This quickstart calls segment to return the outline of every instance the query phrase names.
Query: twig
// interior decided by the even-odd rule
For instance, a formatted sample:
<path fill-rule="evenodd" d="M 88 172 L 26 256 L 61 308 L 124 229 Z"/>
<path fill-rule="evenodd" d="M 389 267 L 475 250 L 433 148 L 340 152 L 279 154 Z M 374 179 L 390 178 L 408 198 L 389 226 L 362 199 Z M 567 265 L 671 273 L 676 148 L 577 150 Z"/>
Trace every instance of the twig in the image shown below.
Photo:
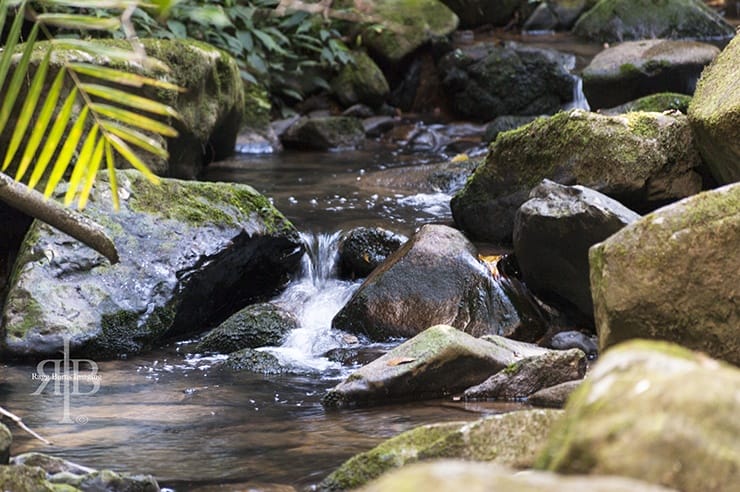
<path fill-rule="evenodd" d="M 12 420 L 22 429 L 31 435 L 35 438 L 41 441 L 47 445 L 52 445 L 52 443 L 35 432 L 25 425 L 20 417 L 10 412 L 1 406 L 0 407 L 0 414 L 4 415 Z"/>

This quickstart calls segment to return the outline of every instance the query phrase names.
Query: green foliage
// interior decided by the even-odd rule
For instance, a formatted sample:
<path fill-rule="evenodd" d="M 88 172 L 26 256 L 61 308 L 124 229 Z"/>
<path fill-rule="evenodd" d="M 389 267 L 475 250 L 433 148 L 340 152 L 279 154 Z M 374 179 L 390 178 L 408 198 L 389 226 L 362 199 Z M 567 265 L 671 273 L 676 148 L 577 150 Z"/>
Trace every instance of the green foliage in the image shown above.
<path fill-rule="evenodd" d="M 69 174 L 69 184 L 64 200 L 68 206 L 78 199 L 78 208 L 84 208 L 99 169 L 105 164 L 113 176 L 115 155 L 119 156 L 154 182 L 158 180 L 147 167 L 132 146 L 165 158 L 169 155 L 158 139 L 150 135 L 176 136 L 176 132 L 166 121 L 179 116 L 171 107 L 130 93 L 126 88 L 151 86 L 166 90 L 180 90 L 175 86 L 165 81 L 91 63 L 74 62 L 60 58 L 57 74 L 51 74 L 53 51 L 59 47 L 70 48 L 118 64 L 134 64 L 168 70 L 162 63 L 145 55 L 135 43 L 128 49 L 115 48 L 87 40 L 54 38 L 32 74 L 31 63 L 40 32 L 50 38 L 49 27 L 112 31 L 126 26 L 126 11 L 136 8 L 138 2 L 130 0 L 50 0 L 33 3 L 61 8 L 67 12 L 43 12 L 36 16 L 29 35 L 23 36 L 24 18 L 34 18 L 34 12 L 25 1 L 0 0 L 0 32 L 6 33 L 4 49 L 0 55 L 0 133 L 8 137 L 9 144 L 0 158 L 3 173 L 16 163 L 15 180 L 28 179 L 28 186 L 33 188 L 45 181 L 44 194 L 49 197 L 63 178 Z M 125 12 L 120 17 L 87 15 L 77 10 L 80 4 L 88 8 L 113 9 Z M 153 8 L 171 8 L 171 1 L 149 2 Z M 117 193 L 115 179 L 110 179 L 116 208 Z M 18 115 L 13 129 L 7 126 L 12 113 Z M 13 23 L 8 31 L 4 31 L 5 21 L 11 19 Z M 25 84 L 25 97 L 19 97 Z"/>

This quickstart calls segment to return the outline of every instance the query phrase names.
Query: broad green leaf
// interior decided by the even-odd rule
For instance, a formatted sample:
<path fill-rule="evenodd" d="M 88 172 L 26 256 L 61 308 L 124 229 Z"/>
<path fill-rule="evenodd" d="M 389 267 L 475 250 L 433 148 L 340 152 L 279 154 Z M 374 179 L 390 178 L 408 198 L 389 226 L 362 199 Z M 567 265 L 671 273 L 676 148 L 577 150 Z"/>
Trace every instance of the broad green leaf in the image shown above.
<path fill-rule="evenodd" d="M 77 88 L 73 88 L 67 97 L 46 140 L 45 144 L 35 165 L 29 183 L 29 188 L 35 188 L 46 170 L 48 164 L 56 150 L 59 142 L 69 121 L 71 120 L 74 103 L 78 93 Z M 87 111 L 87 107 L 83 110 Z"/>
<path fill-rule="evenodd" d="M 189 9 L 188 11 L 190 19 L 194 22 L 204 25 L 209 25 L 221 28 L 232 26 L 231 21 L 220 5 L 204 5 Z"/>
<path fill-rule="evenodd" d="M 15 179 L 21 182 L 38 148 L 50 122 L 60 96 L 65 74 L 65 70 L 60 70 L 57 74 L 48 93 L 32 132 L 26 145 Z M 42 169 L 41 174 L 44 174 Z"/>
<path fill-rule="evenodd" d="M 168 66 L 155 58 L 138 56 L 134 51 L 102 44 L 103 43 L 77 39 L 65 38 L 63 39 L 52 39 L 51 42 L 56 46 L 63 48 L 77 50 L 106 59 L 127 64 L 138 64 L 148 69 L 169 72 L 170 70 Z"/>
<path fill-rule="evenodd" d="M 109 133 L 107 136 L 107 140 L 124 159 L 133 167 L 141 172 L 151 183 L 159 184 L 160 180 L 137 155 L 125 142 L 115 135 Z"/>
<path fill-rule="evenodd" d="M 3 49 L 2 56 L 0 56 L 0 94 L 5 84 L 14 51 L 20 36 L 24 17 L 21 12 L 25 7 L 25 1 L 21 6 L 15 18 Z"/>
<path fill-rule="evenodd" d="M 257 37 L 267 50 L 280 53 L 284 53 L 284 51 L 275 41 L 270 35 L 260 30 L 256 29 L 251 33 Z"/>
<path fill-rule="evenodd" d="M 99 103 L 93 103 L 89 106 L 94 112 L 128 125 L 145 130 L 151 131 L 169 137 L 175 137 L 179 134 L 175 129 L 165 124 L 137 113 L 113 106 Z"/>
<path fill-rule="evenodd" d="M 137 109 L 160 115 L 167 116 L 177 119 L 181 119 L 179 113 L 169 106 L 153 100 L 136 95 L 104 85 L 83 83 L 78 86 L 83 91 L 98 97 Z"/>
<path fill-rule="evenodd" d="M 99 128 L 98 124 L 94 124 L 86 138 L 78 157 L 69 181 L 69 185 L 64 200 L 65 206 L 69 206 L 76 195 L 83 177 L 85 176 L 87 168 L 95 146 Z"/>
<path fill-rule="evenodd" d="M 174 35 L 178 38 L 187 38 L 187 27 L 181 22 L 173 19 L 167 20 L 167 26 Z"/>
<path fill-rule="evenodd" d="M 39 29 L 38 24 L 35 24 L 28 38 L 20 60 L 16 66 L 13 75 L 7 89 L 2 96 L 2 105 L 0 108 L 0 134 L 4 130 L 11 112 L 21 88 L 22 84 L 26 78 L 30 60 Z"/>
<path fill-rule="evenodd" d="M 107 138 L 104 143 L 107 170 L 108 170 L 110 186 L 114 210 L 118 211 L 120 208 L 120 204 L 118 194 L 118 189 L 116 176 L 115 161 L 109 140 Z"/>
<path fill-rule="evenodd" d="M 37 69 L 27 95 L 25 99 L 6 153 L 2 168 L 4 172 L 12 161 L 26 133 L 27 128 L 34 113 L 45 81 L 50 59 L 51 49 L 48 49 Z"/>
<path fill-rule="evenodd" d="M 120 19 L 116 17 L 94 17 L 86 15 L 76 14 L 46 13 L 37 15 L 37 21 L 45 25 L 51 25 L 62 28 L 92 30 L 111 31 L 120 28 L 121 24 Z"/>
<path fill-rule="evenodd" d="M 92 77 L 117 83 L 133 87 L 140 87 L 144 85 L 181 92 L 185 92 L 185 89 L 171 83 L 157 79 L 117 69 L 84 63 L 69 63 L 68 66 L 76 73 L 84 74 Z"/>
<path fill-rule="evenodd" d="M 105 140 L 102 136 L 98 141 L 87 167 L 87 173 L 85 185 L 80 194 L 78 205 L 78 209 L 81 210 L 85 208 L 93 185 L 95 181 L 102 161 Z M 111 183 L 115 182 L 113 177 Z M 116 211 L 117 209 L 117 205 L 115 205 Z M 117 202 L 117 195 L 116 197 L 116 204 Z"/>
<path fill-rule="evenodd" d="M 114 134 L 118 136 L 122 139 L 139 147 L 155 155 L 164 159 L 169 159 L 169 153 L 162 146 L 160 142 L 142 133 L 113 121 L 107 120 L 101 120 L 101 124 L 104 130 Z"/>
<path fill-rule="evenodd" d="M 63 177 L 65 172 L 71 161 L 83 132 L 89 110 L 88 106 L 85 106 L 77 117 L 75 122 L 66 138 L 65 142 L 58 155 L 49 178 L 47 182 L 44 194 L 47 198 L 51 196 L 54 190 Z"/>

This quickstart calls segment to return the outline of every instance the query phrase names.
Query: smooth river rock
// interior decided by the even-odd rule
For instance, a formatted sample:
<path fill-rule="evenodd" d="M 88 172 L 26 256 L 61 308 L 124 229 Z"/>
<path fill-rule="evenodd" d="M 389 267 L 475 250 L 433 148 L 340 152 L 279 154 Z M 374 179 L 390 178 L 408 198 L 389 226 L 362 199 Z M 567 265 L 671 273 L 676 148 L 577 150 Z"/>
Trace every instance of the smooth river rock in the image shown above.
<path fill-rule="evenodd" d="M 658 210 L 625 228 L 590 249 L 591 281 L 600 351 L 630 338 L 651 338 L 671 341 L 740 366 L 740 340 L 737 333 L 740 323 L 740 253 L 740 182 L 699 194 Z"/>
<path fill-rule="evenodd" d="M 377 227 L 372 228 L 366 227 L 357 227 L 343 235 L 338 248 L 340 272 L 342 276 L 353 279 L 366 277 L 381 264 L 407 240 L 405 236 L 397 234 L 389 230 Z"/>
<path fill-rule="evenodd" d="M 635 340 L 610 349 L 604 354 L 566 405 L 564 418 L 557 422 L 535 467 L 568 474 L 588 474 L 625 476 L 678 489 L 684 492 L 734 492 L 740 480 L 740 395 L 740 369 L 666 342 Z"/>
<path fill-rule="evenodd" d="M 94 357 L 107 357 L 138 353 L 169 337 L 195 333 L 222 320 L 247 303 L 276 293 L 298 268 L 303 249 L 297 230 L 261 195 L 247 185 L 191 182 L 166 179 L 157 187 L 136 171 L 117 171 L 121 210 L 113 213 L 108 174 L 103 173 L 97 181 L 85 213 L 103 227 L 118 249 L 121 261 L 114 266 L 92 249 L 38 221 L 33 224 L 20 251 L 2 317 L 5 351 L 14 356 L 33 356 L 58 353 L 67 337 L 73 352 Z"/>
<path fill-rule="evenodd" d="M 642 213 L 700 191 L 702 182 L 697 169 L 702 165 L 700 155 L 694 146 L 692 133 L 685 115 L 635 112 L 611 117 L 579 110 L 558 113 L 548 119 L 539 119 L 516 130 L 500 134 L 489 152 L 483 165 L 479 166 L 463 190 L 453 197 L 451 205 L 455 222 L 474 239 L 496 243 L 511 243 L 516 210 L 527 200 L 530 190 L 546 178 L 562 184 L 586 186 L 617 200 L 632 210 Z"/>

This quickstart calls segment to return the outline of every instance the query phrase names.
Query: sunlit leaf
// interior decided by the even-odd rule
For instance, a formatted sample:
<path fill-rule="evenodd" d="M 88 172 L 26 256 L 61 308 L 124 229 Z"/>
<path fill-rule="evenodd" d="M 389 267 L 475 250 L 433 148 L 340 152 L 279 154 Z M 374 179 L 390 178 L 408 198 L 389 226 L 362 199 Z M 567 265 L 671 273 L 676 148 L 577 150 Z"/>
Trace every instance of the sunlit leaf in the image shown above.
<path fill-rule="evenodd" d="M 413 362 L 417 359 L 416 358 L 408 357 L 395 357 L 397 358 L 390 359 L 387 363 L 388 366 L 396 366 L 405 364 Z"/>
<path fill-rule="evenodd" d="M 78 157 L 69 181 L 69 185 L 64 200 L 65 206 L 69 206 L 72 202 L 76 194 L 82 180 L 85 175 L 95 145 L 98 134 L 99 127 L 96 123 L 91 129 L 86 138 Z"/>
<path fill-rule="evenodd" d="M 92 95 L 111 101 L 137 109 L 152 113 L 170 117 L 181 120 L 181 116 L 172 107 L 156 101 L 107 86 L 96 84 L 79 84 L 80 89 Z"/>
<path fill-rule="evenodd" d="M 96 30 L 110 31 L 120 28 L 121 23 L 119 18 L 111 17 L 94 17 L 86 15 L 76 14 L 47 13 L 37 15 L 38 22 L 47 25 L 51 25 L 62 28 L 73 29 Z"/>
<path fill-rule="evenodd" d="M 21 88 L 22 84 L 26 77 L 32 52 L 33 52 L 34 44 L 38 34 L 38 25 L 35 24 L 29 36 L 20 60 L 16 66 L 12 77 L 7 89 L 2 96 L 2 105 L 0 108 L 0 134 L 4 130 L 11 112 Z"/>
<path fill-rule="evenodd" d="M 160 179 L 154 174 L 151 171 L 139 157 L 125 142 L 115 135 L 107 134 L 106 139 L 116 151 L 133 167 L 139 171 L 150 181 L 156 184 L 160 184 Z"/>
<path fill-rule="evenodd" d="M 186 90 L 174 84 L 161 80 L 117 69 L 84 63 L 69 63 L 68 66 L 77 73 L 83 74 L 100 79 L 109 81 L 124 85 L 135 87 L 140 87 L 144 85 L 181 92 Z"/>
<path fill-rule="evenodd" d="M 40 95 L 42 91 L 49 65 L 51 53 L 51 49 L 48 49 L 37 69 L 17 121 L 16 120 L 14 131 L 8 146 L 2 168 L 4 172 L 12 161 L 25 135 L 32 117 L 35 112 Z"/>
<path fill-rule="evenodd" d="M 4 87 L 14 51 L 20 36 L 22 24 L 23 24 L 24 16 L 19 12 L 15 18 L 3 49 L 2 55 L 0 58 L 0 90 Z M 23 2 L 21 9 L 25 4 Z"/>
<path fill-rule="evenodd" d="M 61 48 L 77 50 L 112 61 L 130 64 L 137 64 L 146 68 L 163 72 L 169 72 L 169 67 L 164 63 L 154 58 L 148 57 L 140 57 L 133 50 L 121 48 L 87 40 L 65 38 L 50 40 L 54 45 Z"/>
<path fill-rule="evenodd" d="M 169 153 L 162 146 L 160 142 L 142 133 L 113 121 L 107 120 L 101 120 L 101 124 L 104 129 L 120 137 L 120 138 L 164 159 L 169 159 Z"/>
<path fill-rule="evenodd" d="M 170 126 L 137 113 L 113 106 L 99 103 L 93 103 L 89 105 L 93 111 L 99 114 L 131 126 L 163 135 L 169 137 L 176 137 L 178 134 L 176 130 Z"/>
<path fill-rule="evenodd" d="M 44 0 L 43 3 L 48 4 L 65 7 L 87 8 L 100 9 L 124 9 L 132 5 L 137 5 L 143 3 L 136 0 Z"/>
<path fill-rule="evenodd" d="M 78 93 L 77 88 L 73 88 L 67 97 L 58 115 L 46 140 L 39 157 L 35 164 L 29 183 L 29 187 L 34 188 L 38 183 L 46 170 L 47 166 L 53 155 L 68 123 L 71 119 L 72 110 Z"/>
<path fill-rule="evenodd" d="M 89 107 L 85 106 L 80 113 L 66 138 L 65 142 L 61 149 L 53 167 L 45 189 L 44 194 L 47 198 L 51 196 L 57 186 L 63 177 L 71 161 L 82 135 L 86 121 L 87 115 L 89 111 Z"/>
<path fill-rule="evenodd" d="M 94 151 L 87 166 L 87 173 L 85 185 L 80 194 L 78 205 L 78 209 L 83 210 L 86 205 L 102 161 L 104 145 L 105 139 L 101 137 L 98 141 Z"/>
<path fill-rule="evenodd" d="M 108 172 L 111 192 L 114 210 L 120 210 L 120 204 L 119 200 L 115 166 L 115 161 L 109 140 L 107 138 L 104 145 L 105 151 L 106 165 Z"/>

